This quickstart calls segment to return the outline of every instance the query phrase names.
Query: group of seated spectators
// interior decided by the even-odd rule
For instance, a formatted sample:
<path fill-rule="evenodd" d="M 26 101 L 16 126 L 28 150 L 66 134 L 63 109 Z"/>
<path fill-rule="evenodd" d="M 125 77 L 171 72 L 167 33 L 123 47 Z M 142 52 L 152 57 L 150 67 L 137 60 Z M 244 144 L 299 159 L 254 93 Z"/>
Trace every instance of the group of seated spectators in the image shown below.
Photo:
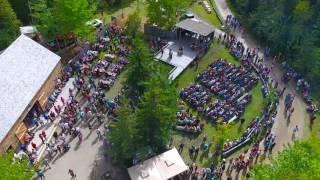
<path fill-rule="evenodd" d="M 206 103 L 210 101 L 211 97 L 211 94 L 206 88 L 199 84 L 190 84 L 185 88 L 180 91 L 180 95 L 182 99 L 186 101 L 188 104 L 199 112 L 200 112 L 204 111 L 204 107 Z"/>
<path fill-rule="evenodd" d="M 219 121 L 219 118 L 223 118 L 220 120 L 225 123 L 229 123 L 236 119 L 238 119 L 243 114 L 245 110 L 245 106 L 251 101 L 251 95 L 247 94 L 245 94 L 242 98 L 236 101 L 232 102 L 218 99 L 211 104 L 206 110 L 205 112 L 206 116 L 210 118 L 213 122 Z"/>
<path fill-rule="evenodd" d="M 207 70 L 196 77 L 202 83 L 209 89 L 211 93 L 218 95 L 218 98 L 223 99 L 230 102 L 234 101 L 247 91 L 251 90 L 254 85 L 258 83 L 258 78 L 254 77 L 251 71 L 241 67 L 237 67 L 231 64 L 224 60 L 217 60 L 209 66 Z"/>
<path fill-rule="evenodd" d="M 204 123 L 201 122 L 198 117 L 194 116 L 186 110 L 185 111 L 184 109 L 177 112 L 177 124 L 176 129 L 179 130 L 186 132 L 194 133 L 201 132 L 204 127 Z"/>
<path fill-rule="evenodd" d="M 214 122 L 218 121 L 221 117 L 223 122 L 227 123 L 240 117 L 244 111 L 245 107 L 251 100 L 251 96 L 247 92 L 251 90 L 258 82 L 258 78 L 252 74 L 252 70 L 241 67 L 237 67 L 229 63 L 225 60 L 220 59 L 209 65 L 207 70 L 197 75 L 197 79 L 202 83 L 200 84 L 190 84 L 185 88 L 180 91 L 180 97 L 185 101 L 193 108 L 197 110 L 197 112 L 204 113 L 208 117 Z M 206 104 L 211 101 L 212 94 L 217 95 L 218 99 L 212 103 L 209 107 L 206 108 Z"/>

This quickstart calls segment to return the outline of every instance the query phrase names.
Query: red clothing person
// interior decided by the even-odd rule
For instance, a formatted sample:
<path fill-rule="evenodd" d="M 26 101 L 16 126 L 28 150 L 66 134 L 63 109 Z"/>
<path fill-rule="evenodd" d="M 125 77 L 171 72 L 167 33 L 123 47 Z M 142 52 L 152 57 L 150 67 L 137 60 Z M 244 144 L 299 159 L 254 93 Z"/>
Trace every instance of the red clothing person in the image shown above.
<path fill-rule="evenodd" d="M 46 136 L 46 132 L 43 130 L 41 133 L 41 134 L 44 139 L 48 138 Z"/>
<path fill-rule="evenodd" d="M 37 145 L 33 142 L 32 141 L 31 145 L 33 149 L 37 149 Z"/>
<path fill-rule="evenodd" d="M 60 98 L 62 103 L 65 104 L 65 101 L 63 97 L 61 96 Z"/>

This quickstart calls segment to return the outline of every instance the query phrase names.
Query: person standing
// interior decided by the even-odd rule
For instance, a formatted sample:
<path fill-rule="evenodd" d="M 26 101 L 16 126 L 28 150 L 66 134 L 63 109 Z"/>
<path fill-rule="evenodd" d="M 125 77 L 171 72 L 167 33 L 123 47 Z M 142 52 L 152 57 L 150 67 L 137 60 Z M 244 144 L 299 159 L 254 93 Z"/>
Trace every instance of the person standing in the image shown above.
<path fill-rule="evenodd" d="M 45 178 L 44 174 L 42 170 L 37 170 L 37 176 L 40 180 L 44 180 Z"/>
<path fill-rule="evenodd" d="M 75 179 L 76 177 L 76 175 L 72 169 L 69 169 L 68 172 L 69 175 L 70 173 L 71 179 Z"/>
<path fill-rule="evenodd" d="M 296 136 L 296 134 L 298 131 L 299 129 L 297 124 L 293 130 L 292 139 L 293 140 L 295 140 Z"/>
<path fill-rule="evenodd" d="M 43 162 L 44 168 L 47 169 L 45 168 L 51 169 L 51 167 L 49 163 L 49 161 L 46 157 Z"/>
<path fill-rule="evenodd" d="M 96 131 L 98 138 L 101 139 L 102 137 L 102 133 L 100 129 L 98 128 L 97 127 Z"/>

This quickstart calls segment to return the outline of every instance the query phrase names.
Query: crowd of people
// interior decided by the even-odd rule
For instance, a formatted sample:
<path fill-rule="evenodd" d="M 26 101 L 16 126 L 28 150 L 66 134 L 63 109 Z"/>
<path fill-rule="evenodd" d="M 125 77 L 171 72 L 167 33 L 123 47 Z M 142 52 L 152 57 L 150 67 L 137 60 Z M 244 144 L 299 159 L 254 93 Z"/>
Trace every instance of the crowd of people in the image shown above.
<path fill-rule="evenodd" d="M 204 127 L 204 123 L 200 121 L 199 117 L 191 115 L 193 114 L 188 111 L 190 110 L 187 110 L 183 109 L 178 111 L 176 117 L 177 115 L 177 124 L 176 129 L 179 130 L 186 132 L 193 133 L 201 132 L 202 131 Z"/>
<path fill-rule="evenodd" d="M 208 69 L 204 72 L 198 75 L 197 79 L 209 89 L 211 93 L 217 95 L 218 99 L 208 107 L 205 111 L 206 115 L 213 121 L 216 121 L 219 117 L 223 118 L 223 122 L 227 122 L 235 116 L 240 117 L 244 111 L 245 105 L 251 101 L 251 97 L 248 93 L 258 81 L 258 78 L 254 77 L 250 70 L 233 65 L 224 60 L 218 60 L 213 63 L 209 65 Z"/>
<path fill-rule="evenodd" d="M 197 110 L 197 112 L 203 112 L 205 109 L 205 104 L 209 102 L 211 98 L 211 93 L 203 86 L 199 84 L 190 84 L 185 88 L 180 91 L 180 95 L 182 99 L 188 103 L 191 107 Z"/>
<path fill-rule="evenodd" d="M 212 122 L 216 122 L 221 117 L 223 122 L 228 123 L 233 117 L 239 118 L 243 114 L 245 107 L 251 100 L 251 95 L 247 93 L 257 84 L 258 80 L 252 73 L 252 71 L 242 67 L 237 67 L 229 63 L 225 60 L 220 59 L 209 65 L 207 70 L 197 75 L 197 80 L 202 84 L 190 84 L 185 88 L 180 91 L 180 97 L 185 101 L 193 108 L 199 112 L 204 114 L 212 120 Z M 211 99 L 214 94 L 219 98 L 207 107 L 205 106 Z"/>
<path fill-rule="evenodd" d="M 237 17 L 231 15 L 227 15 L 225 22 L 228 26 L 234 30 L 242 28 L 241 27 L 240 21 L 236 18 Z"/>
<path fill-rule="evenodd" d="M 104 32 L 104 36 L 98 38 L 96 43 L 87 47 L 73 60 L 68 68 L 69 77 L 74 76 L 73 87 L 69 89 L 69 96 L 66 100 L 62 95 L 59 100 L 57 98 L 67 80 L 63 81 L 58 78 L 55 88 L 55 94 L 48 97 L 52 109 L 40 115 L 35 116 L 35 123 L 39 125 L 43 118 L 49 123 L 55 123 L 58 127 L 52 135 L 53 139 L 49 141 L 48 132 L 45 130 L 39 131 L 40 127 L 35 130 L 38 132 L 28 132 L 25 136 L 25 144 L 21 144 L 20 153 L 26 154 L 29 160 L 30 164 L 36 164 L 39 153 L 40 146 L 44 146 L 45 149 L 44 168 L 50 167 L 49 162 L 60 154 L 66 153 L 70 148 L 70 142 L 77 137 L 79 145 L 83 139 L 83 127 L 87 127 L 91 131 L 95 131 L 99 140 L 103 138 L 104 131 L 108 131 L 107 128 L 101 130 L 101 126 L 108 115 L 116 116 L 115 110 L 119 101 L 118 95 L 114 100 L 105 96 L 105 86 L 102 85 L 102 81 L 113 81 L 108 86 L 109 89 L 117 77 L 121 73 L 128 62 L 127 58 L 128 50 L 124 42 L 125 37 L 120 28 L 112 23 L 105 28 L 99 30 Z M 38 135 L 42 142 L 40 144 L 33 140 Z M 43 172 L 38 171 L 38 178 L 44 178 Z M 58 100 L 62 102 L 62 106 L 53 105 Z M 108 54 L 99 58 L 101 52 Z M 30 143 L 31 151 L 27 148 Z M 111 59 L 110 54 L 115 55 Z"/>

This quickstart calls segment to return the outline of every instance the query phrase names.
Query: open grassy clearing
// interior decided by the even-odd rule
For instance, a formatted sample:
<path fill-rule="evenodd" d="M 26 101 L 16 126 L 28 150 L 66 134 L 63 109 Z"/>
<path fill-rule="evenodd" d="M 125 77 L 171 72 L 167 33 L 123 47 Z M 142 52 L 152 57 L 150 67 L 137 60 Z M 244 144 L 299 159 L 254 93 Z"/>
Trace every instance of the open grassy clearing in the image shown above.
<path fill-rule="evenodd" d="M 215 27 L 219 29 L 221 28 L 221 23 L 215 12 L 216 11 L 212 11 L 212 13 L 207 13 L 202 5 L 197 3 L 192 4 L 189 8 L 190 10 L 196 14 L 201 18 L 207 21 L 213 25 Z"/>
<path fill-rule="evenodd" d="M 178 83 L 178 88 L 182 88 L 186 87 L 189 83 L 194 82 L 196 75 L 206 70 L 209 64 L 213 63 L 216 60 L 222 58 L 222 59 L 226 59 L 231 63 L 238 65 L 241 63 L 235 59 L 224 46 L 223 44 L 216 42 L 214 42 L 211 46 L 209 50 L 206 54 L 199 62 L 198 68 L 194 67 L 190 67 L 185 70 L 177 79 Z"/>
<path fill-rule="evenodd" d="M 124 17 L 125 17 L 131 14 L 137 10 L 142 18 L 142 22 L 145 22 L 146 20 L 146 16 L 147 10 L 146 12 L 147 6 L 145 0 L 133 0 L 135 1 L 126 0 L 125 3 L 121 3 L 120 6 L 112 7 L 106 7 L 103 13 L 98 13 L 96 16 L 96 18 L 98 18 L 102 20 L 104 24 L 107 24 L 111 22 L 111 17 L 116 17 L 121 18 L 123 13 Z"/>
<path fill-rule="evenodd" d="M 221 135 L 221 131 L 217 131 L 205 117 L 199 117 L 205 122 L 205 126 L 204 131 L 199 134 L 189 134 L 178 131 L 174 131 L 173 141 L 173 145 L 178 148 L 180 143 L 184 143 L 185 147 L 182 156 L 187 163 L 191 163 L 194 161 L 202 166 L 208 166 L 211 161 L 211 158 L 207 158 L 208 154 L 204 152 L 200 151 L 198 157 L 194 160 L 189 157 L 188 150 L 192 145 L 196 146 L 200 146 L 203 136 L 207 135 L 208 140 L 212 142 L 212 145 L 209 152 L 213 153 L 215 146 L 215 142 Z M 225 59 L 231 63 L 236 65 L 240 65 L 239 61 L 236 60 L 222 44 L 215 42 L 211 46 L 207 54 L 200 60 L 198 68 L 190 67 L 183 72 L 177 79 L 178 86 L 178 90 L 186 86 L 191 83 L 195 82 L 197 74 L 206 70 L 208 65 L 212 63 L 216 60 L 221 58 Z M 263 99 L 261 89 L 261 81 L 249 92 L 252 94 L 252 101 L 247 105 L 246 110 L 243 117 L 246 121 L 242 124 L 238 121 L 234 122 L 227 127 L 226 133 L 228 139 L 238 139 L 245 130 L 253 118 L 260 115 L 261 111 L 263 107 Z M 193 114 L 195 115 L 198 113 L 192 109 Z M 186 104 L 184 103 L 183 107 L 188 108 Z"/>

